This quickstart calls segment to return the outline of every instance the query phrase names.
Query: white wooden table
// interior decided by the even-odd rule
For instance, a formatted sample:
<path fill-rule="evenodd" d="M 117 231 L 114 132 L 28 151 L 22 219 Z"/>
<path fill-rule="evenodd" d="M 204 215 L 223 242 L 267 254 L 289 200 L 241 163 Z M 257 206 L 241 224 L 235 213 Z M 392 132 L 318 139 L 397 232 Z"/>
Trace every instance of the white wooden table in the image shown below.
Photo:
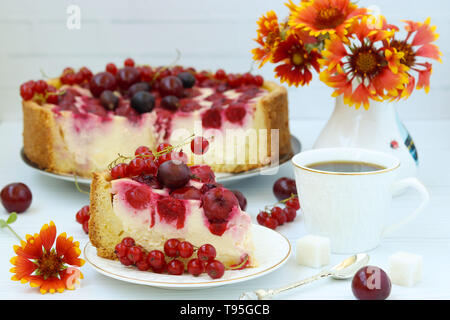
<path fill-rule="evenodd" d="M 431 202 L 422 214 L 409 225 L 392 236 L 383 240 L 382 244 L 376 249 L 370 252 L 371 263 L 387 270 L 388 256 L 400 250 L 423 255 L 424 265 L 422 282 L 413 288 L 406 288 L 394 285 L 389 299 L 450 299 L 450 204 L 450 172 L 449 168 L 450 152 L 450 121 L 422 121 L 405 123 L 415 139 L 421 162 L 419 177 L 431 192 Z M 35 288 L 9 280 L 12 274 L 8 271 L 12 266 L 9 261 L 14 254 L 12 247 L 18 241 L 4 228 L 0 233 L 0 299 L 237 299 L 242 292 L 255 289 L 277 287 L 314 274 L 319 270 L 297 266 L 293 254 L 284 266 L 272 273 L 257 279 L 237 284 L 202 290 L 186 291 L 167 290 L 131 284 L 108 278 L 98 273 L 87 264 L 81 269 L 85 277 L 78 289 L 74 291 L 67 291 L 62 294 L 50 294 L 42 295 Z M 31 188 L 33 195 L 33 202 L 31 207 L 26 213 L 22 214 L 14 225 L 15 230 L 21 235 L 38 232 L 43 224 L 53 220 L 58 228 L 58 233 L 65 231 L 79 241 L 82 248 L 89 239 L 75 220 L 75 213 L 84 205 L 88 204 L 88 196 L 77 191 L 73 183 L 58 180 L 39 174 L 25 165 L 20 158 L 22 124 L 18 122 L 1 122 L 0 127 L 0 187 L 12 182 L 24 182 Z M 256 214 L 265 205 L 275 201 L 272 191 L 273 181 L 282 176 L 293 176 L 292 168 L 290 164 L 283 167 L 276 176 L 262 176 L 235 183 L 232 187 L 241 190 L 247 197 L 249 204 L 247 210 L 256 222 Z M 283 299 L 354 299 L 351 290 L 350 281 L 340 281 L 329 279 L 301 288 L 280 296 Z M 292 133 L 301 140 L 304 150 L 310 148 L 323 125 L 324 121 L 296 121 L 291 123 Z M 392 211 L 393 219 L 408 213 L 417 205 L 419 200 L 413 192 L 394 198 Z M 295 240 L 305 234 L 302 218 L 300 214 L 294 222 L 276 229 L 289 238 L 295 250 Z M 332 264 L 341 260 L 344 256 L 332 255 Z M 0 207 L 0 217 L 4 219 L 8 216 Z"/>

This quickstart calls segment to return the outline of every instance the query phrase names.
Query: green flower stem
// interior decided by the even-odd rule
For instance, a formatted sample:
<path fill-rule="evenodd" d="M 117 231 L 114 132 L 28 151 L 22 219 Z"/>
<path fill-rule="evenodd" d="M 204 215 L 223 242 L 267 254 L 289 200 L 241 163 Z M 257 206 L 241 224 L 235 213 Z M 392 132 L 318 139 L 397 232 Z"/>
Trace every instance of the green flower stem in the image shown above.
<path fill-rule="evenodd" d="M 6 226 L 14 235 L 20 242 L 24 240 L 12 229 L 10 225 L 7 224 Z"/>

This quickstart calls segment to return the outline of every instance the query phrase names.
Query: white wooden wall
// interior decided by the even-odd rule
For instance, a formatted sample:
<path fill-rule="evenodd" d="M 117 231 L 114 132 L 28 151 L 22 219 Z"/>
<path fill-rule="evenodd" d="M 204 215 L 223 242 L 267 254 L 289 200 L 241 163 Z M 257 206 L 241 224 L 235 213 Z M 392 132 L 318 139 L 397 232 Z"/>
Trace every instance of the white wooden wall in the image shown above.
<path fill-rule="evenodd" d="M 244 72 L 250 69 L 252 62 L 250 51 L 254 46 L 252 39 L 256 36 L 256 20 L 262 14 L 271 9 L 275 10 L 281 18 L 287 15 L 287 9 L 281 0 L 130 0 L 0 0 L 0 120 L 12 120 L 21 118 L 19 86 L 24 81 L 41 78 L 41 68 L 48 75 L 57 76 L 65 66 L 80 67 L 86 65 L 94 70 L 102 70 L 107 62 L 122 64 L 123 58 L 132 57 L 139 63 L 162 65 L 170 63 L 175 58 L 175 48 L 182 52 L 180 64 L 213 70 L 220 68 L 234 72 Z M 444 55 L 442 64 L 436 63 L 430 93 L 416 92 L 408 101 L 399 103 L 399 110 L 403 120 L 427 120 L 450 119 L 450 64 L 448 60 L 450 49 L 450 0 L 359 0 L 361 6 L 377 5 L 387 18 L 394 23 L 407 19 L 423 21 L 430 15 L 441 36 L 438 43 Z M 291 119 L 327 119 L 334 103 L 330 97 L 331 90 L 316 79 L 309 87 L 289 89 Z M 71 3 L 81 7 L 81 30 L 68 30 L 66 26 L 67 8 Z M 268 64 L 258 72 L 268 79 L 273 79 L 273 66 Z"/>

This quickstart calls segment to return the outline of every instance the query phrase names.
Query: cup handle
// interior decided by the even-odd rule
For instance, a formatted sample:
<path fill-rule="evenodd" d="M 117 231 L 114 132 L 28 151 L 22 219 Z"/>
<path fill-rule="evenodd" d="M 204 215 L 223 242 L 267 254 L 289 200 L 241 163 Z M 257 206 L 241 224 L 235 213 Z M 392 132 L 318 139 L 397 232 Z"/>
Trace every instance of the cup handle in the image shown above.
<path fill-rule="evenodd" d="M 406 224 L 413 220 L 425 207 L 429 201 L 430 195 L 428 191 L 424 185 L 416 178 L 407 178 L 396 182 L 392 185 L 391 190 L 391 194 L 394 194 L 410 187 L 416 190 L 420 194 L 422 201 L 418 207 L 409 215 L 398 222 L 390 225 L 384 228 L 382 235 L 383 237 L 391 233 Z"/>

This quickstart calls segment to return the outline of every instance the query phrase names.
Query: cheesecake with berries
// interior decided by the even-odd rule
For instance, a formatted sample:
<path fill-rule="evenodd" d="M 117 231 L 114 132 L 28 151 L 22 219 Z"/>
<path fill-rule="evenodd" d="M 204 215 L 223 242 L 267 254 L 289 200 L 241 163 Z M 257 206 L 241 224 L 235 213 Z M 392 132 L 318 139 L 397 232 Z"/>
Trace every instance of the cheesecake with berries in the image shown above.
<path fill-rule="evenodd" d="M 155 162 L 157 167 L 137 166 L 135 159 L 143 159 L 144 154 L 139 152 L 137 156 L 128 163 L 117 164 L 112 170 L 94 174 L 91 186 L 90 201 L 89 236 L 91 242 L 97 249 L 98 256 L 109 259 L 119 259 L 115 247 L 125 238 L 132 238 L 140 248 L 148 252 L 155 250 L 164 251 L 164 244 L 171 239 L 190 242 L 196 249 L 205 244 L 213 245 L 217 252 L 217 259 L 227 266 L 243 265 L 255 266 L 251 217 L 245 211 L 246 202 L 240 193 L 233 192 L 216 183 L 213 171 L 206 165 L 187 166 L 184 162 L 164 158 L 160 153 L 158 162 L 153 156 L 147 158 Z"/>
<path fill-rule="evenodd" d="M 119 154 L 130 155 L 139 146 L 144 145 L 154 149 L 161 143 L 178 144 L 194 134 L 203 136 L 210 141 L 210 153 L 198 158 L 189 150 L 185 150 L 190 163 L 202 163 L 210 165 L 215 172 L 239 172 L 267 165 L 274 159 L 292 153 L 289 130 L 287 93 L 285 88 L 249 73 L 239 74 L 228 74 L 220 69 L 216 72 L 196 71 L 192 68 L 138 66 L 128 58 L 121 69 L 110 63 L 104 71 L 94 74 L 85 67 L 77 70 L 66 68 L 60 77 L 48 80 L 28 81 L 21 86 L 20 91 L 23 101 L 23 111 L 24 125 L 23 132 L 24 152 L 27 158 L 43 169 L 56 173 L 91 177 L 92 173 L 105 170 L 110 162 Z"/>

